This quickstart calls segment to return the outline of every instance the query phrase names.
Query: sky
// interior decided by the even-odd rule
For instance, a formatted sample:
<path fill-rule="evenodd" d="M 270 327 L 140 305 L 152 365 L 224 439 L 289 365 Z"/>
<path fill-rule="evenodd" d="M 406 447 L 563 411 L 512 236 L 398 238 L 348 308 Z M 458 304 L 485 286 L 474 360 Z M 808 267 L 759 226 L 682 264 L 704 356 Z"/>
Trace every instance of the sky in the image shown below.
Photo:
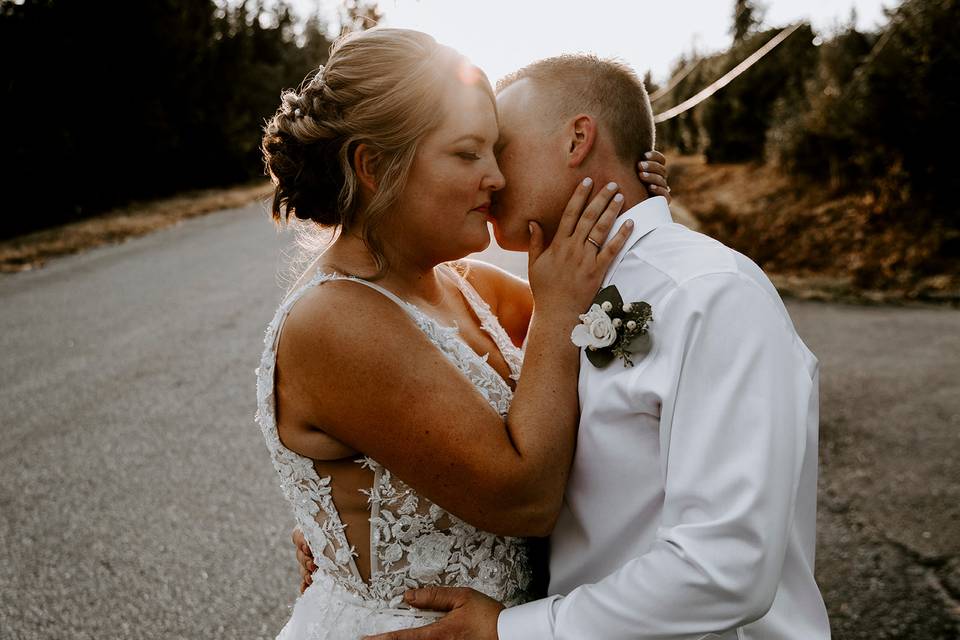
<path fill-rule="evenodd" d="M 430 33 L 439 41 L 458 49 L 484 70 L 492 81 L 534 60 L 562 53 L 590 52 L 605 57 L 617 57 L 632 65 L 641 75 L 650 69 L 655 81 L 663 84 L 669 77 L 671 68 L 683 54 L 693 51 L 704 53 L 722 50 L 729 45 L 733 0 L 502 0 L 380 0 L 379 5 L 385 17 L 380 24 L 416 29 Z M 801 19 L 809 19 L 819 33 L 827 34 L 838 25 L 849 21 L 852 9 L 856 9 L 859 29 L 871 30 L 885 23 L 883 8 L 898 5 L 897 0 L 767 0 L 765 26 L 783 26 Z M 320 9 L 323 15 L 336 16 L 337 0 L 291 0 L 298 10 L 307 13 Z"/>

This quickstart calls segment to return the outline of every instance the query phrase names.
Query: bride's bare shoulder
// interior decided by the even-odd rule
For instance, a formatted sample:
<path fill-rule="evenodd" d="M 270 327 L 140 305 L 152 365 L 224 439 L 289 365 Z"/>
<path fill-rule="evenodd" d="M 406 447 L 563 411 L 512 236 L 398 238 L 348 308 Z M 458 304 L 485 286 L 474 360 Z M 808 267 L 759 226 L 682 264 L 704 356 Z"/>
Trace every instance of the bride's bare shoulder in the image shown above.
<path fill-rule="evenodd" d="M 404 312 L 394 302 L 364 284 L 346 279 L 332 279 L 312 286 L 301 295 L 291 307 L 284 322 L 277 349 L 278 434 L 287 448 L 315 460 L 334 460 L 356 455 L 359 450 L 327 430 L 328 419 L 338 417 L 329 413 L 329 395 L 348 395 L 351 389 L 342 382 L 360 371 L 371 370 L 383 351 L 395 352 L 418 337 L 416 328 L 403 320 Z M 385 325 L 391 326 L 391 331 L 382 331 Z"/>
<path fill-rule="evenodd" d="M 337 278 L 320 282 L 306 290 L 291 308 L 284 322 L 284 331 L 297 336 L 311 336 L 336 335 L 340 339 L 339 330 L 347 331 L 353 335 L 362 336 L 366 328 L 373 329 L 385 319 L 403 318 L 404 311 L 393 301 L 380 292 L 354 279 L 348 278 Z"/>

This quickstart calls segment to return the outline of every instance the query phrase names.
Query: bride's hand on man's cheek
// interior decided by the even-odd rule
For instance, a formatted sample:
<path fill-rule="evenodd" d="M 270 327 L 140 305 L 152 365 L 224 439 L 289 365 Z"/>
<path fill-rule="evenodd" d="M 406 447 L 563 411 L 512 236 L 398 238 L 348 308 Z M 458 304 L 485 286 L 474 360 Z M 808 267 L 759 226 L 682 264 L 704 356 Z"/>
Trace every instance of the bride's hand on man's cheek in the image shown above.
<path fill-rule="evenodd" d="M 666 159 L 663 154 L 657 151 L 652 151 L 647 153 L 645 159 L 639 162 L 637 166 L 638 176 L 641 181 L 645 184 L 651 196 L 664 196 L 670 204 L 672 199 L 667 180 L 668 176 L 668 172 L 666 166 Z"/>

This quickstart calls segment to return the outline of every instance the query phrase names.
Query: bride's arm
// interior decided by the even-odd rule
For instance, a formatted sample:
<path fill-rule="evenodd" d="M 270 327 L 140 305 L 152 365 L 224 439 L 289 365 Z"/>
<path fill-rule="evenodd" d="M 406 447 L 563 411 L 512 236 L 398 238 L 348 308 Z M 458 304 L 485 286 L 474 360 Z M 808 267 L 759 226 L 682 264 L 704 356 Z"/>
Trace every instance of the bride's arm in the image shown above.
<path fill-rule="evenodd" d="M 574 447 L 578 409 L 577 382 L 579 351 L 569 340 L 579 312 L 588 305 L 608 265 L 627 237 L 628 225 L 599 252 L 585 240 L 603 208 L 595 233 L 601 238 L 612 225 L 619 202 L 605 208 L 613 193 L 608 191 L 579 218 L 582 200 L 572 214 L 565 213 L 553 245 L 541 254 L 533 247 L 531 273 L 538 305 L 531 322 L 524 368 L 506 421 L 393 301 L 364 286 L 343 280 L 328 282 L 306 294 L 292 309 L 283 330 L 278 351 L 278 396 L 295 399 L 294 423 L 309 424 L 373 458 L 433 502 L 481 529 L 504 535 L 548 535 L 558 515 Z M 310 430 L 291 430 L 280 434 L 286 447 L 310 456 Z M 581 186 L 578 193 L 585 200 L 590 190 Z"/>

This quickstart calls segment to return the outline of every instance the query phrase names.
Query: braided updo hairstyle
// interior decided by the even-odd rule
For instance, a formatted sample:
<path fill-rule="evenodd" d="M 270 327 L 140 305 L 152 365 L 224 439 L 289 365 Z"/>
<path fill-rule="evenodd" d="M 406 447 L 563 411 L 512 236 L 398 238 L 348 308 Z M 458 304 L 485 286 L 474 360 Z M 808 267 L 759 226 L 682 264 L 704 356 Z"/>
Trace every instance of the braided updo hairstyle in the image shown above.
<path fill-rule="evenodd" d="M 339 228 L 346 233 L 357 229 L 376 262 L 379 276 L 388 268 L 376 231 L 380 222 L 402 192 L 420 140 L 441 124 L 444 114 L 441 106 L 452 79 L 468 79 L 485 88 L 494 102 L 493 92 L 485 75 L 454 50 L 437 43 L 430 35 L 412 30 L 379 27 L 342 36 L 331 48 L 328 63 L 307 75 L 299 90 L 284 90 L 278 112 L 266 123 L 262 144 L 266 172 L 275 184 L 271 217 L 279 224 L 290 222 L 291 216 L 327 228 Z M 359 144 L 366 144 L 376 156 L 377 189 L 367 208 L 361 207 L 359 181 L 353 167 L 353 153 Z"/>

